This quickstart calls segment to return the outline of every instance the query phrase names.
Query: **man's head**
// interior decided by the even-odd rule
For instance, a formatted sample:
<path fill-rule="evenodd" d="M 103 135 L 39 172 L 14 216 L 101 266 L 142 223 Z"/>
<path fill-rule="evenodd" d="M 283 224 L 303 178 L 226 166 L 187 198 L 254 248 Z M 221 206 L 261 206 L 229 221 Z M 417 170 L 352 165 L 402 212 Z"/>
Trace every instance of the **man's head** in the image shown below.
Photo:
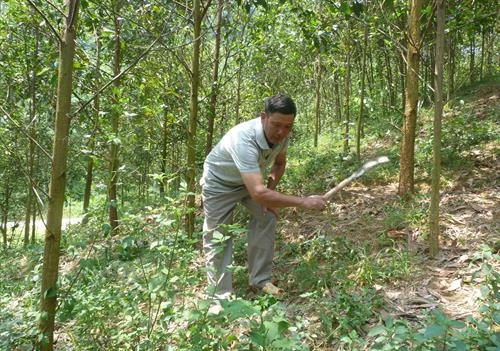
<path fill-rule="evenodd" d="M 279 112 L 283 114 L 295 116 L 297 112 L 295 103 L 292 98 L 283 93 L 279 93 L 275 95 L 266 99 L 265 102 L 265 112 L 270 115 L 276 112 Z"/>
<path fill-rule="evenodd" d="M 296 113 L 296 106 L 293 100 L 285 94 L 280 93 L 265 100 L 265 112 L 261 112 L 261 119 L 264 131 L 267 141 L 271 144 L 270 146 L 281 143 L 288 136 L 292 129 Z"/>

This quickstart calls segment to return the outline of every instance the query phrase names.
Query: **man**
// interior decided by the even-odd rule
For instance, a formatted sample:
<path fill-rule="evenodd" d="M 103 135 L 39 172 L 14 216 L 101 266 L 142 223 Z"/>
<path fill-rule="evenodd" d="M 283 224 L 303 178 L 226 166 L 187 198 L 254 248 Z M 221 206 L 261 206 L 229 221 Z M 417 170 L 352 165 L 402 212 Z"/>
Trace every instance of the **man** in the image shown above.
<path fill-rule="evenodd" d="M 270 294 L 279 295 L 282 291 L 271 283 L 271 276 L 277 216 L 277 208 L 286 207 L 299 207 L 307 209 L 322 209 L 326 203 L 322 197 L 316 195 L 305 197 L 287 195 L 274 191 L 285 170 L 287 149 L 291 130 L 295 120 L 296 108 L 294 101 L 286 95 L 278 94 L 267 99 L 265 103 L 265 111 L 261 113 L 260 117 L 240 124 L 232 128 L 213 149 L 205 160 L 203 176 L 201 180 L 203 204 L 205 214 L 203 244 L 208 272 L 208 283 L 215 287 L 215 296 L 225 298 L 232 294 L 232 273 L 226 269 L 232 262 L 233 237 L 230 237 L 222 243 L 213 235 L 215 231 L 223 232 L 221 225 L 232 223 L 232 213 L 237 203 L 243 204 L 249 211 L 251 216 L 247 238 L 248 248 L 249 285 Z M 264 183 L 264 171 L 272 165 L 267 181 L 267 187 Z"/>

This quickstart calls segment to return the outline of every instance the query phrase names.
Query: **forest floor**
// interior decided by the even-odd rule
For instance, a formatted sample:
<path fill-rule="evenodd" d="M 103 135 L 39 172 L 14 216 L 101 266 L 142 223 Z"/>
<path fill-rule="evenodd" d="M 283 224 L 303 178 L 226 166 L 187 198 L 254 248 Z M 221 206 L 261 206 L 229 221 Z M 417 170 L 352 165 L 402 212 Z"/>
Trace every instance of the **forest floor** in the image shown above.
<path fill-rule="evenodd" d="M 210 311 L 212 300 L 204 300 L 206 285 L 202 251 L 192 247 L 197 239 L 188 240 L 183 234 L 182 198 L 166 207 L 151 208 L 124 216 L 120 235 L 111 236 L 105 231 L 106 213 L 92 218 L 88 225 L 71 225 L 64 231 L 59 272 L 62 292 L 56 332 L 57 350 L 139 350 L 174 349 L 182 350 L 241 349 L 300 350 L 400 350 L 453 350 L 453 332 L 431 329 L 420 343 L 414 336 L 429 326 L 429 318 L 434 311 L 443 311 L 449 320 L 469 322 L 456 328 L 469 345 L 482 340 L 491 344 L 491 334 L 500 334 L 495 316 L 482 331 L 469 318 L 480 319 L 488 275 L 484 267 L 500 272 L 499 156 L 500 152 L 500 82 L 479 85 L 452 108 L 447 108 L 443 122 L 453 131 L 443 136 L 444 153 L 440 210 L 440 250 L 436 257 L 430 258 L 427 237 L 430 184 L 430 156 L 426 144 L 417 144 L 416 194 L 412 201 L 404 203 L 397 194 L 397 155 L 392 151 L 391 162 L 394 168 L 380 177 L 364 176 L 343 190 L 320 212 L 283 209 L 280 214 L 274 271 L 275 283 L 286 291 L 279 303 L 266 296 L 257 296 L 248 289 L 244 227 L 235 240 L 235 266 L 234 283 L 237 298 L 225 305 L 226 311 Z M 0 251 L 0 269 L 3 279 L 0 289 L 0 350 L 31 350 L 38 335 L 36 327 L 43 247 L 38 244 L 26 250 Z M 386 345 L 369 332 L 392 319 L 402 321 L 415 330 L 394 341 L 394 334 L 407 329 L 396 327 L 387 332 Z M 368 159 L 384 150 L 389 152 L 395 141 L 388 139 L 373 145 Z M 418 140 L 429 141 L 432 130 L 423 128 Z M 324 183 L 325 178 L 313 170 L 316 178 L 309 181 Z M 288 179 L 308 179 L 304 174 L 293 177 Z M 428 120 L 421 122 L 424 127 L 433 124 Z M 315 165 L 322 163 L 312 155 Z"/>
<path fill-rule="evenodd" d="M 426 240 L 427 219 L 419 221 L 420 225 L 409 225 L 403 221 L 395 221 L 395 227 L 387 219 L 391 214 L 387 212 L 388 206 L 402 202 L 397 194 L 397 182 L 371 185 L 355 184 L 347 188 L 321 213 L 294 211 L 285 211 L 282 228 L 283 246 L 294 242 L 303 243 L 318 235 L 324 235 L 327 239 L 346 238 L 356 245 L 368 247 L 367 255 L 376 259 L 377 252 L 383 249 L 388 239 L 397 247 L 411 253 L 415 265 L 407 280 L 393 279 L 382 283 L 378 281 L 374 287 L 383 297 L 385 303 L 380 315 L 419 321 L 427 317 L 430 310 L 438 308 L 446 313 L 451 320 L 463 320 L 468 316 L 478 316 L 481 303 L 481 289 L 484 279 L 479 273 L 486 258 L 494 271 L 500 272 L 500 262 L 490 257 L 492 253 L 498 255 L 500 248 L 500 186 L 499 182 L 500 164 L 498 157 L 500 153 L 500 140 L 497 140 L 465 150 L 459 154 L 473 167 L 448 170 L 443 168 L 443 177 L 440 208 L 440 248 L 437 257 L 430 257 Z M 497 137 L 498 133 L 500 91 L 499 84 L 483 85 L 473 93 L 478 99 L 464 103 L 474 112 L 473 116 L 479 120 L 493 119 L 497 121 Z M 276 282 L 288 291 L 287 303 L 291 310 L 304 314 L 314 310 L 302 296 L 304 292 L 288 289 L 285 278 Z M 286 278 L 303 257 L 293 259 L 278 257 L 277 276 Z M 430 177 L 423 178 L 416 170 L 417 192 L 430 193 Z M 430 204 L 427 198 L 416 202 L 427 211 Z M 454 117 L 453 111 L 449 111 L 445 116 L 443 123 Z M 329 287 L 328 294 L 335 295 L 335 287 Z M 319 317 L 310 316 L 320 325 Z M 298 309 L 294 304 L 306 304 Z"/>

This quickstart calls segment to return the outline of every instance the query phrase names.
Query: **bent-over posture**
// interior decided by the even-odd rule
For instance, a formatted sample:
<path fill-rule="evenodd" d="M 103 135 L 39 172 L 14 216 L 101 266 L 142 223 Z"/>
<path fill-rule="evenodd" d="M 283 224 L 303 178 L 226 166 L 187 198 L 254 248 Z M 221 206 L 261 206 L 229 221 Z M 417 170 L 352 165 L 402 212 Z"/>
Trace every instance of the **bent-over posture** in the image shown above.
<path fill-rule="evenodd" d="M 229 238 L 221 244 L 214 240 L 213 232 L 219 230 L 223 233 L 220 224 L 231 224 L 233 211 L 237 203 L 241 203 L 249 210 L 251 217 L 247 236 L 248 252 L 249 285 L 272 294 L 278 294 L 280 290 L 271 283 L 271 278 L 277 216 L 277 209 L 283 207 L 299 207 L 307 209 L 322 209 L 326 204 L 324 199 L 317 195 L 302 197 L 283 194 L 274 190 L 284 173 L 286 164 L 286 153 L 296 114 L 296 105 L 291 98 L 283 94 L 279 94 L 267 99 L 260 117 L 237 125 L 227 132 L 206 158 L 201 182 L 203 204 L 205 216 L 203 228 L 203 244 L 208 274 L 208 283 L 215 287 L 215 294 L 219 297 L 228 297 L 232 292 L 232 274 L 226 268 L 232 264 L 233 237 Z M 265 185 L 264 180 L 266 169 L 272 165 Z"/>

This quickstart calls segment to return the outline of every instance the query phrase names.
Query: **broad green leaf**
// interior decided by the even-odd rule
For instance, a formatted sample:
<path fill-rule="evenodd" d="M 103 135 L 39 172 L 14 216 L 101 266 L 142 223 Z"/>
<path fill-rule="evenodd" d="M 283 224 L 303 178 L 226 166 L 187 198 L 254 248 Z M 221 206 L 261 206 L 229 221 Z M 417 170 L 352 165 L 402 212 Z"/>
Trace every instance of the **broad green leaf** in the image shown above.
<path fill-rule="evenodd" d="M 374 327 L 368 332 L 368 336 L 371 337 L 384 333 L 385 335 L 386 331 L 386 329 L 383 325 L 379 325 Z"/>
<path fill-rule="evenodd" d="M 224 309 L 225 313 L 228 317 L 229 321 L 233 321 L 240 318 L 247 318 L 258 314 L 260 310 L 250 302 L 245 300 L 235 300 L 231 301 L 225 300 L 220 302 Z"/>
<path fill-rule="evenodd" d="M 108 236 L 111 231 L 111 225 L 108 223 L 104 223 L 102 226 L 103 236 L 106 237 Z"/>
<path fill-rule="evenodd" d="M 255 330 L 251 330 L 249 334 L 251 340 L 253 344 L 263 347 L 266 345 L 266 335 L 264 335 L 257 329 L 253 329 Z"/>
<path fill-rule="evenodd" d="M 466 326 L 464 322 L 456 320 L 452 320 L 450 323 L 450 325 L 452 328 L 461 329 L 465 328 Z"/>
<path fill-rule="evenodd" d="M 455 341 L 452 349 L 455 351 L 467 351 L 468 349 L 465 343 L 459 340 Z"/>
<path fill-rule="evenodd" d="M 444 336 L 446 332 L 446 328 L 440 325 L 437 325 L 435 324 L 428 327 L 427 328 L 424 333 L 424 338 L 429 339 L 436 338 L 434 337 Z"/>

